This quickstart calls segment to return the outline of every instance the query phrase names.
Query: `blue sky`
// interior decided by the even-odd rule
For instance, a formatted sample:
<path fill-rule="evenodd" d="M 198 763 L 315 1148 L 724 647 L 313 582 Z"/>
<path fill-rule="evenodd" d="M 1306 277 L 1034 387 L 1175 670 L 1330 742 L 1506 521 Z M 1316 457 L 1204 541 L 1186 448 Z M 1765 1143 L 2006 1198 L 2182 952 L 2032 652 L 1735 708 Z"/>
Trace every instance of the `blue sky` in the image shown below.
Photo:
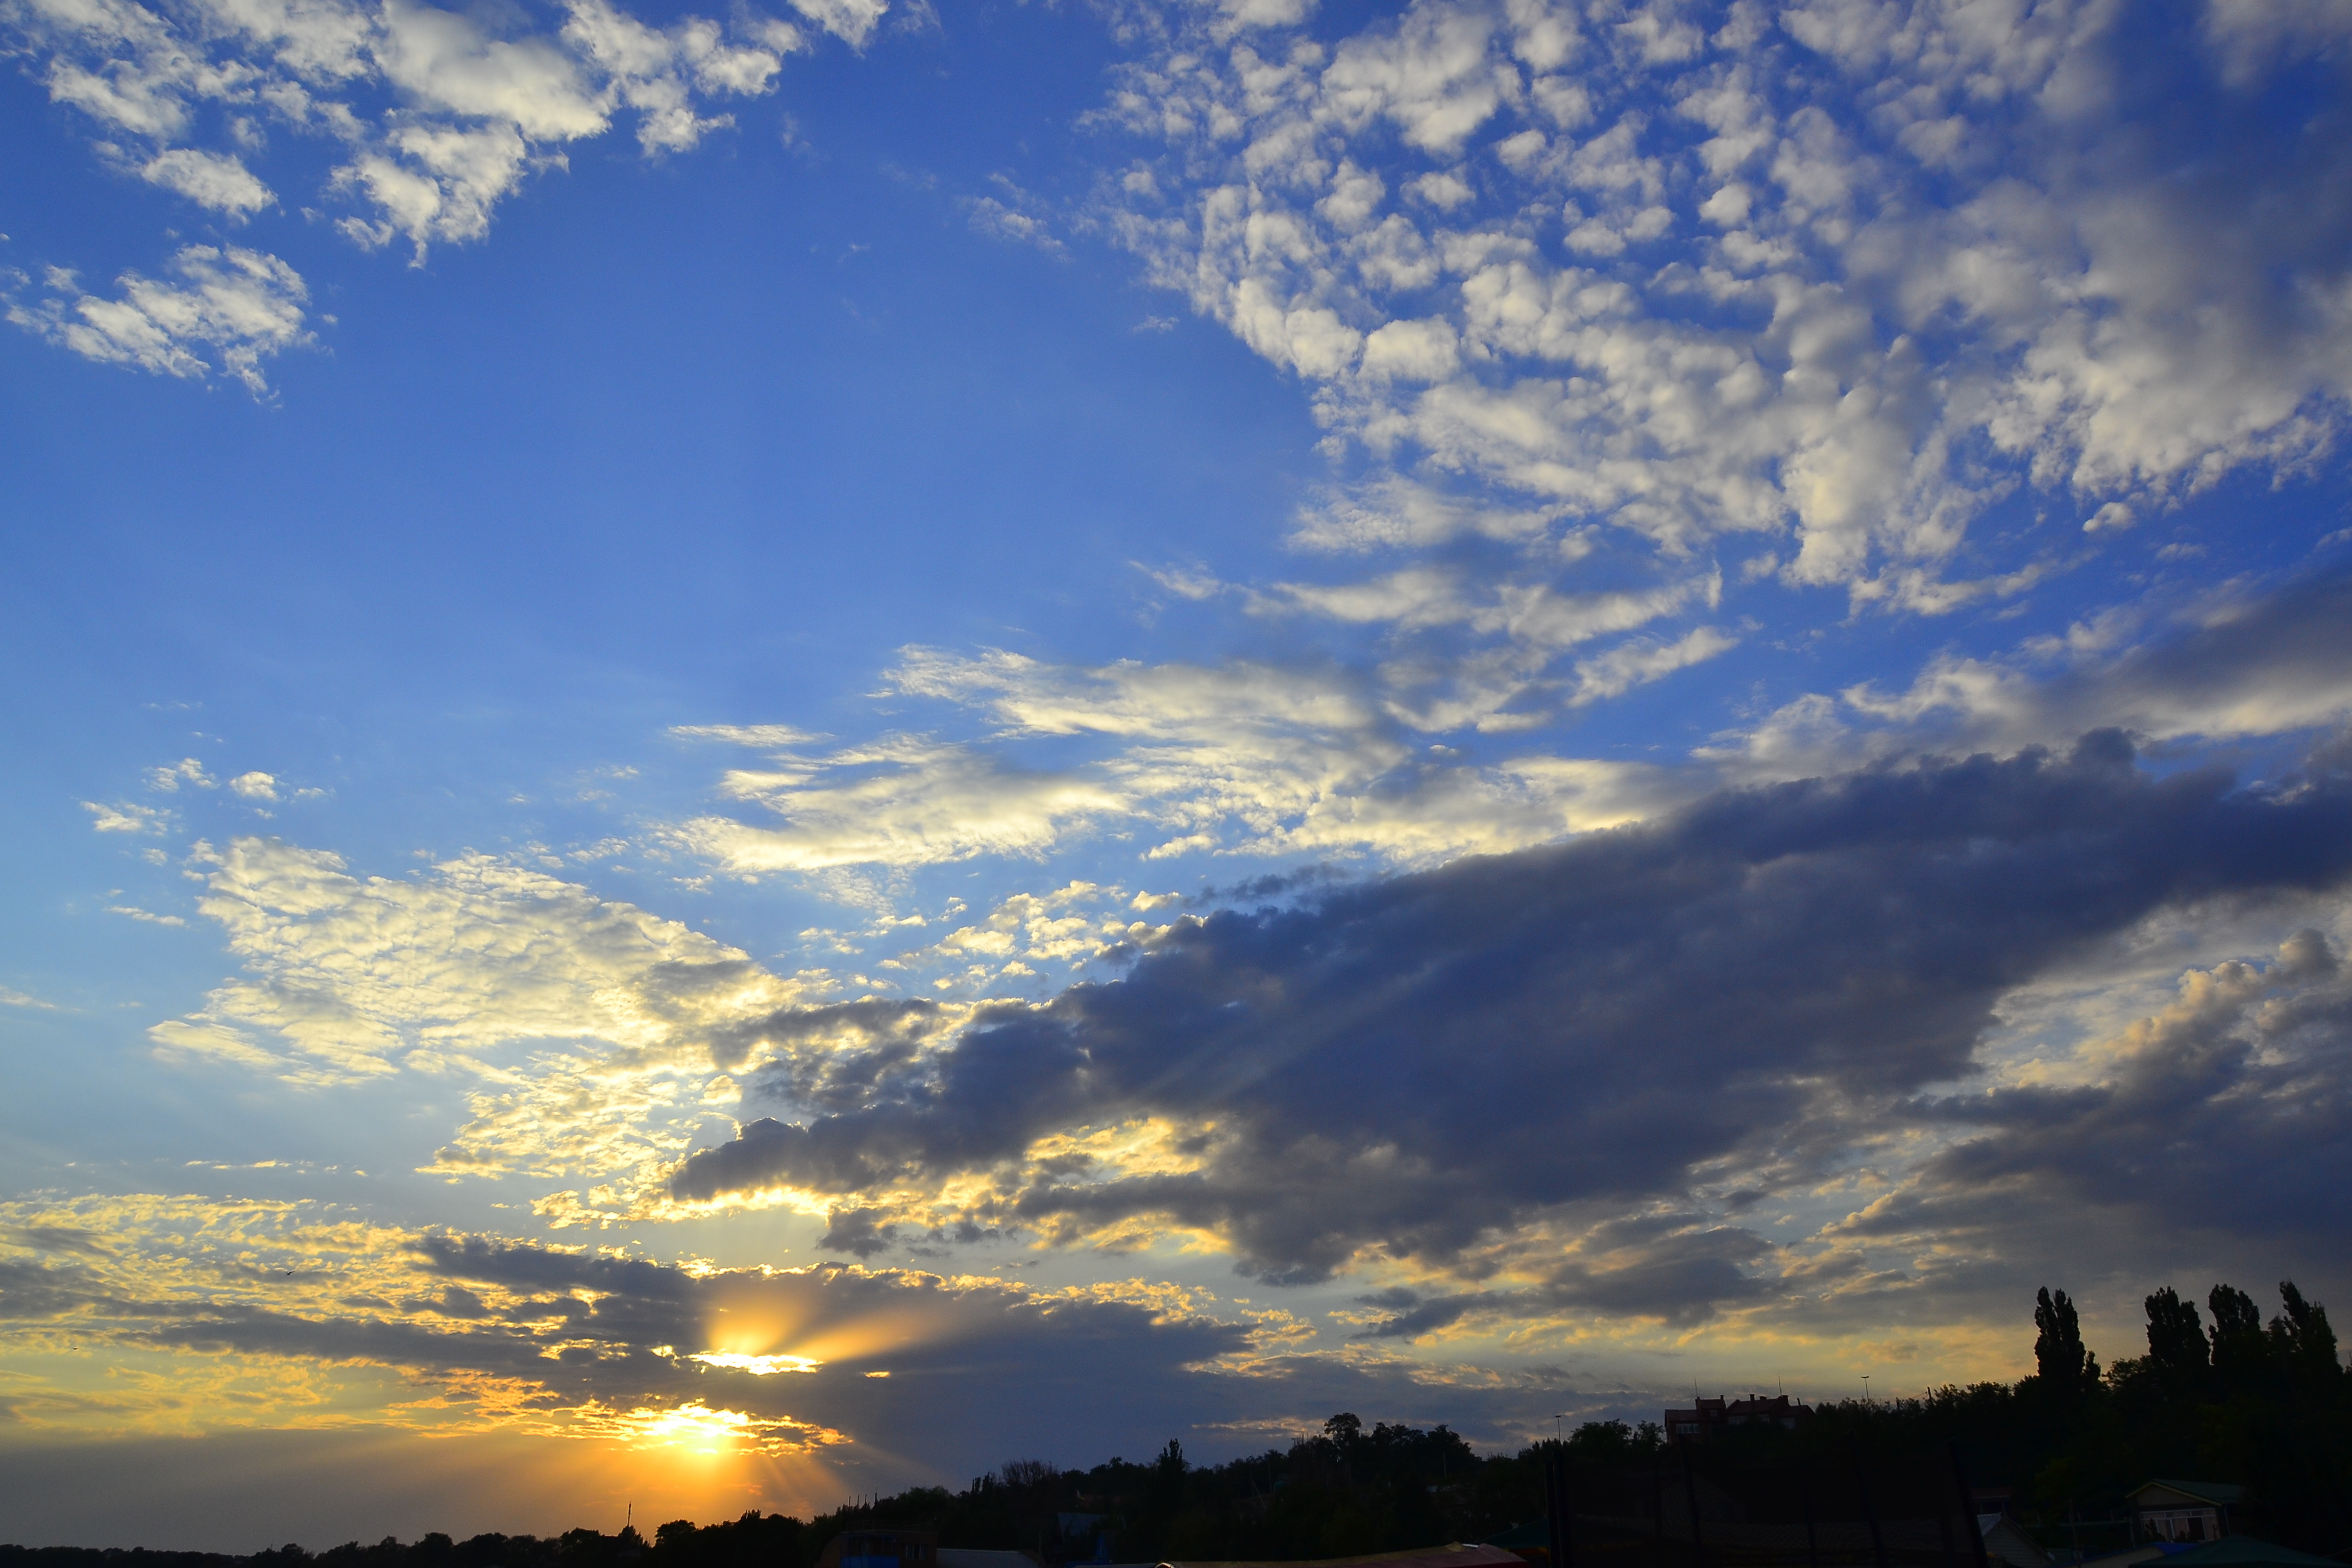
<path fill-rule="evenodd" d="M 2016 1373 L 2033 1288 L 2074 1289 L 2105 1355 L 2129 1354 L 2147 1289 L 2292 1276 L 2325 1297 L 2344 1256 L 2345 849 L 2352 290 L 2340 158 L 2352 45 L 2340 6 L 1898 3 L 918 5 L 822 0 L 796 9 L 13 0 L 0 95 L 7 726 L 0 1033 L 9 1060 L 0 1405 L 26 1538 L 196 1545 L 578 1523 L 625 1498 L 710 1515 L 961 1477 L 1014 1453 L 1238 1452 L 1344 1406 L 1516 1445 L 1559 1410 L 1638 1415 L 1690 1382 L 1817 1395 Z M 108 1479 L 128 1463 L 159 1478 L 146 1513 L 121 1515 Z"/>

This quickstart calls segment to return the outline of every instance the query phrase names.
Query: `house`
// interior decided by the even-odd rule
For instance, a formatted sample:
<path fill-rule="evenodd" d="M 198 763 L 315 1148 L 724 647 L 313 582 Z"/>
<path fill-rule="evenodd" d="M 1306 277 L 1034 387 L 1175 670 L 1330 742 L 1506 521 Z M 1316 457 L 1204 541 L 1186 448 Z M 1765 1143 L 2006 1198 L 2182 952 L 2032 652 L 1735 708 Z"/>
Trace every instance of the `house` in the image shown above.
<path fill-rule="evenodd" d="M 2006 1512 L 1978 1514 L 1976 1523 L 1989 1562 L 2008 1564 L 2011 1568 L 2050 1568 L 2053 1560 L 2050 1552 Z"/>
<path fill-rule="evenodd" d="M 2141 1563 L 2163 1563 L 2168 1557 L 2183 1553 L 2191 1549 L 2176 1543 L 2158 1542 L 2102 1553 L 2094 1552 L 2079 1560 L 2082 1568 L 2137 1568 Z"/>
<path fill-rule="evenodd" d="M 2179 1552 L 2168 1558 L 2166 1568 L 2318 1568 L 2332 1563 L 2340 1568 L 2340 1562 L 2240 1534 L 2232 1534 L 2225 1539 Z"/>
<path fill-rule="evenodd" d="M 1278 1562 L 1161 1563 L 1155 1568 L 1527 1568 L 1526 1560 L 1514 1552 L 1492 1545 L 1458 1543 L 1400 1552 L 1327 1559 Z"/>
<path fill-rule="evenodd" d="M 1040 1568 L 1040 1559 L 1034 1554 L 1019 1551 L 943 1547 L 937 1551 L 937 1568 Z"/>
<path fill-rule="evenodd" d="M 1548 1519 L 1540 1517 L 1486 1536 L 1484 1543 L 1512 1552 L 1525 1563 L 1542 1568 L 1550 1563 L 1550 1526 Z"/>
<path fill-rule="evenodd" d="M 2220 1540 L 2230 1533 L 2230 1510 L 2242 1501 L 2244 1489 L 2238 1485 L 2200 1481 L 2158 1479 L 2148 1481 L 2126 1495 L 2133 1512 L 2133 1537 L 2136 1542 L 2203 1542 Z"/>
<path fill-rule="evenodd" d="M 863 1528 L 845 1531 L 828 1542 L 818 1555 L 815 1568 L 940 1568 L 936 1532 L 923 1531 Z"/>
<path fill-rule="evenodd" d="M 1770 1424 L 1791 1429 L 1811 1414 L 1811 1408 L 1782 1394 L 1769 1398 L 1759 1395 L 1735 1401 L 1723 1397 L 1696 1399 L 1694 1407 L 1685 1409 L 1667 1408 L 1664 1413 L 1663 1426 L 1669 1439 L 1705 1440 L 1729 1428 L 1752 1424 Z"/>

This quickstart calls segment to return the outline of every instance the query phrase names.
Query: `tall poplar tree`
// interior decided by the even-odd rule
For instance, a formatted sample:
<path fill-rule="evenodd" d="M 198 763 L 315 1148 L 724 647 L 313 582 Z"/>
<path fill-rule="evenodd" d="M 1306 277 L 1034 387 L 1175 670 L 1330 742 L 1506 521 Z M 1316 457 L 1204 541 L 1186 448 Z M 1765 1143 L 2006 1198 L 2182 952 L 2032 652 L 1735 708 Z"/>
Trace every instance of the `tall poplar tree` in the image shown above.
<path fill-rule="evenodd" d="M 2213 1322 L 2210 1331 L 2211 1366 L 2219 1378 L 2232 1391 L 2246 1390 L 2261 1384 L 2270 1358 L 2258 1309 L 2249 1295 L 2227 1284 L 2217 1284 L 2208 1297 Z"/>
<path fill-rule="evenodd" d="M 2053 1393 L 2073 1397 L 2096 1389 L 2100 1380 L 2097 1362 L 2084 1343 L 2076 1308 L 2063 1289 L 2054 1293 L 2046 1286 L 2038 1292 L 2035 1320 L 2038 1331 L 2034 1350 L 2042 1386 Z"/>
<path fill-rule="evenodd" d="M 2284 1310 L 2268 1327 L 2273 1359 L 2298 1394 L 2331 1399 L 2341 1390 L 2345 1375 L 2337 1357 L 2337 1342 L 2322 1305 L 2307 1300 L 2292 1280 L 2282 1280 L 2279 1289 Z"/>
<path fill-rule="evenodd" d="M 2193 1302 L 2182 1300 L 2171 1287 L 2166 1287 L 2145 1298 L 2147 1323 L 2148 1361 L 2152 1368 L 2175 1389 L 2190 1389 L 2202 1381 L 2210 1365 L 2209 1347 L 2202 1323 Z"/>

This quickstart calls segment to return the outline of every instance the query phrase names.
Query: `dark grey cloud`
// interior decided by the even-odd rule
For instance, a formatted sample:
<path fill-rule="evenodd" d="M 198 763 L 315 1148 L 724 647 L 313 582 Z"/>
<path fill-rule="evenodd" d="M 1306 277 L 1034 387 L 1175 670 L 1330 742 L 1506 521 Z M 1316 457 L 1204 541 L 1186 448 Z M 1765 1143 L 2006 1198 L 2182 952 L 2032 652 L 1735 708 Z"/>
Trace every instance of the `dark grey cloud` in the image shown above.
<path fill-rule="evenodd" d="M 109 1256 L 110 1249 L 104 1241 L 93 1232 L 78 1227 L 56 1226 L 0 1226 L 0 1244 L 47 1253 L 65 1253 L 95 1258 Z"/>
<path fill-rule="evenodd" d="M 2294 734 L 2342 723 L 2352 712 L 2352 575 L 2340 571 L 2307 576 L 2258 594 L 2241 583 L 2200 594 L 2165 616 L 2144 605 L 2078 628 L 2080 644 L 2040 643 L 2011 662 L 1937 659 L 1902 694 L 1853 688 L 1844 712 L 1888 725 L 1863 735 L 1804 733 L 1826 710 L 1822 698 L 1809 698 L 1766 725 L 1757 756 L 1707 753 L 1732 767 L 1783 764 L 1776 748 L 1819 746 L 1817 767 L 1861 760 L 1852 750 L 1902 742 L 1912 749 L 2011 752 L 2029 744 L 2060 742 L 2102 727 L 2178 746 L 2189 736 L 2231 740 Z"/>
<path fill-rule="evenodd" d="M 23 1258 L 0 1258 L 0 1321 L 26 1323 L 63 1318 L 82 1304 L 84 1297 L 68 1283 L 75 1271 Z"/>
<path fill-rule="evenodd" d="M 1117 980 L 1071 987 L 1044 1005 L 985 1010 L 950 1046 L 872 1074 L 854 1109 L 803 1107 L 803 1121 L 760 1121 L 675 1169 L 671 1193 L 693 1200 L 782 1184 L 844 1196 L 993 1171 L 996 1195 L 971 1207 L 968 1223 L 1071 1237 L 1141 1215 L 1211 1228 L 1228 1239 L 1244 1270 L 1277 1281 L 1319 1279 L 1364 1249 L 1481 1277 L 1518 1227 L 1544 1215 L 1620 1225 L 1687 1205 L 1699 1173 L 1756 1191 L 1808 1178 L 1888 1124 L 1935 1120 L 1934 1087 L 1966 1083 L 2001 997 L 2160 911 L 2334 889 L 2352 869 L 2352 782 L 2325 759 L 2297 779 L 2251 789 L 2212 768 L 2154 775 L 2111 730 L 2058 753 L 1906 759 L 1835 777 L 1721 793 L 1654 824 L 1181 922 Z M 1645 1237 L 1591 1233 L 1551 1264 L 1521 1254 L 1513 1267 L 1550 1268 L 1551 1298 L 1604 1311 L 1663 1311 L 1753 1294 L 1754 1237 L 1684 1218 Z M 1144 1113 L 1203 1129 L 1200 1170 L 1093 1180 L 1021 1168 L 1021 1152 L 1042 1133 Z"/>
<path fill-rule="evenodd" d="M 2054 721 L 2079 729 L 2103 723 L 2152 731 L 2174 727 L 2189 718 L 2263 709 L 2287 716 L 2325 715 L 2352 700 L 2352 576 L 2339 574 L 2302 579 L 2266 597 L 2213 605 L 2182 636 L 2149 642 L 2098 670 L 2063 676 L 2049 683 L 2042 699 Z"/>
<path fill-rule="evenodd" d="M 560 1341 L 569 1359 L 548 1374 L 560 1391 L 568 1376 L 604 1397 L 704 1398 L 714 1404 L 814 1422 L 841 1430 L 877 1454 L 829 1453 L 840 1464 L 918 1465 L 951 1479 L 977 1455 L 1034 1452 L 1045 1431 L 1064 1461 L 1091 1463 L 1114 1451 L 1135 1456 L 1175 1435 L 1204 1452 L 1236 1452 L 1268 1434 L 1349 1407 L 1423 1423 L 1449 1421 L 1478 1443 L 1512 1445 L 1559 1407 L 1564 1388 L 1591 1410 L 1646 1410 L 1653 1393 L 1597 1383 L 1591 1370 L 1521 1369 L 1504 1376 L 1319 1352 L 1286 1352 L 1255 1343 L 1253 1330 L 1147 1298 L 1039 1292 L 918 1272 L 831 1264 L 785 1273 L 750 1269 L 694 1273 L 669 1265 L 557 1250 L 481 1237 L 426 1236 L 417 1248 L 426 1271 L 478 1288 L 529 1293 L 515 1319 L 544 1320 L 549 1301 L 575 1303 L 563 1322 L 516 1333 L 533 1353 Z M 767 1349 L 786 1353 L 843 1346 L 819 1372 L 766 1376 L 688 1365 L 649 1353 L 658 1344 L 688 1353 L 729 1338 L 730 1327 L 780 1334 Z"/>
<path fill-rule="evenodd" d="M 2185 1262 L 2236 1268 L 2254 1278 L 2299 1268 L 2305 1277 L 2340 1278 L 2344 1239 L 2352 1237 L 2352 975 L 2322 932 L 2305 929 L 2289 939 L 2268 963 L 2234 962 L 2189 974 L 2176 1005 L 2141 1023 L 2119 1046 L 2112 1074 L 2096 1082 L 2060 1088 L 2030 1087 L 1927 1101 L 1920 1111 L 1983 1129 L 1935 1156 L 1905 1188 L 1842 1227 L 1856 1237 L 1903 1238 L 1930 1234 L 1966 1245 L 1969 1238 L 2046 1237 L 2084 1274 L 2122 1274 Z"/>
<path fill-rule="evenodd" d="M 895 1000 L 869 998 L 820 1007 L 782 1009 L 733 1026 L 714 1035 L 711 1044 L 714 1063 L 728 1067 L 740 1065 L 756 1053 L 776 1053 L 761 1067 L 761 1080 L 765 1091 L 790 1093 L 797 1101 L 828 1109 L 846 1108 L 856 1101 L 863 1085 L 880 1074 L 904 1068 L 946 1020 L 939 1004 L 923 998 Z"/>
<path fill-rule="evenodd" d="M 1675 1212 L 1623 1217 L 1591 1226 L 1580 1239 L 1580 1249 L 1609 1260 L 1601 1268 L 1574 1258 L 1550 1265 L 1539 1285 L 1530 1289 L 1465 1291 L 1425 1296 L 1411 1288 L 1393 1288 L 1358 1299 L 1359 1305 L 1386 1315 L 1370 1317 L 1357 1337 L 1370 1340 L 1409 1340 L 1464 1324 L 1474 1326 L 1551 1314 L 1654 1315 L 1680 1325 L 1705 1320 L 1723 1303 L 1757 1300 L 1772 1292 L 1772 1283 L 1747 1270 L 1774 1247 L 1751 1230 L 1717 1223 L 1706 1213 Z"/>

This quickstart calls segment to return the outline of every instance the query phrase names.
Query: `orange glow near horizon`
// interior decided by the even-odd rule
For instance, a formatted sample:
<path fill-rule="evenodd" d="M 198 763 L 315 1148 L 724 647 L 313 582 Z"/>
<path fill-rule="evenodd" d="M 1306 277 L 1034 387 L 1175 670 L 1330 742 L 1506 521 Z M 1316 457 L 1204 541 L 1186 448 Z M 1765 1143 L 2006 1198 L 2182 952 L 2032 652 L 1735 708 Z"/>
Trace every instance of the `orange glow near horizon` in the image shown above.
<path fill-rule="evenodd" d="M 616 1432 L 564 1435 L 513 1429 L 431 1434 L 410 1428 L 235 1429 L 163 1438 L 129 1436 L 61 1443 L 20 1434 L 0 1445 L 0 1468 L 10 1465 L 15 1449 L 37 1444 L 51 1466 L 66 1456 L 63 1483 L 39 1500 L 37 1522 L 18 1516 L 10 1528 L 66 1540 L 242 1552 L 296 1539 L 314 1548 L 350 1537 L 416 1539 L 435 1531 L 463 1540 L 484 1532 L 551 1538 L 578 1527 L 615 1533 L 631 1515 L 645 1536 L 673 1519 L 707 1524 L 737 1519 L 749 1510 L 807 1518 L 878 1483 L 876 1475 L 845 1473 L 822 1448 L 779 1452 L 719 1445 L 734 1425 L 690 1412 L 669 1421 L 643 1423 L 634 1440 Z M 127 1507 L 121 1478 L 137 1475 L 142 1495 Z M 320 1522 L 322 1506 L 336 1522 Z"/>
<path fill-rule="evenodd" d="M 821 1456 L 825 1446 L 847 1443 L 838 1434 L 698 1403 L 666 1409 L 640 1409 L 614 1416 L 595 1436 L 529 1440 L 532 1469 L 582 1495 L 635 1504 L 641 1527 L 683 1516 L 702 1524 L 737 1517 L 749 1509 L 807 1516 L 853 1489 Z"/>

